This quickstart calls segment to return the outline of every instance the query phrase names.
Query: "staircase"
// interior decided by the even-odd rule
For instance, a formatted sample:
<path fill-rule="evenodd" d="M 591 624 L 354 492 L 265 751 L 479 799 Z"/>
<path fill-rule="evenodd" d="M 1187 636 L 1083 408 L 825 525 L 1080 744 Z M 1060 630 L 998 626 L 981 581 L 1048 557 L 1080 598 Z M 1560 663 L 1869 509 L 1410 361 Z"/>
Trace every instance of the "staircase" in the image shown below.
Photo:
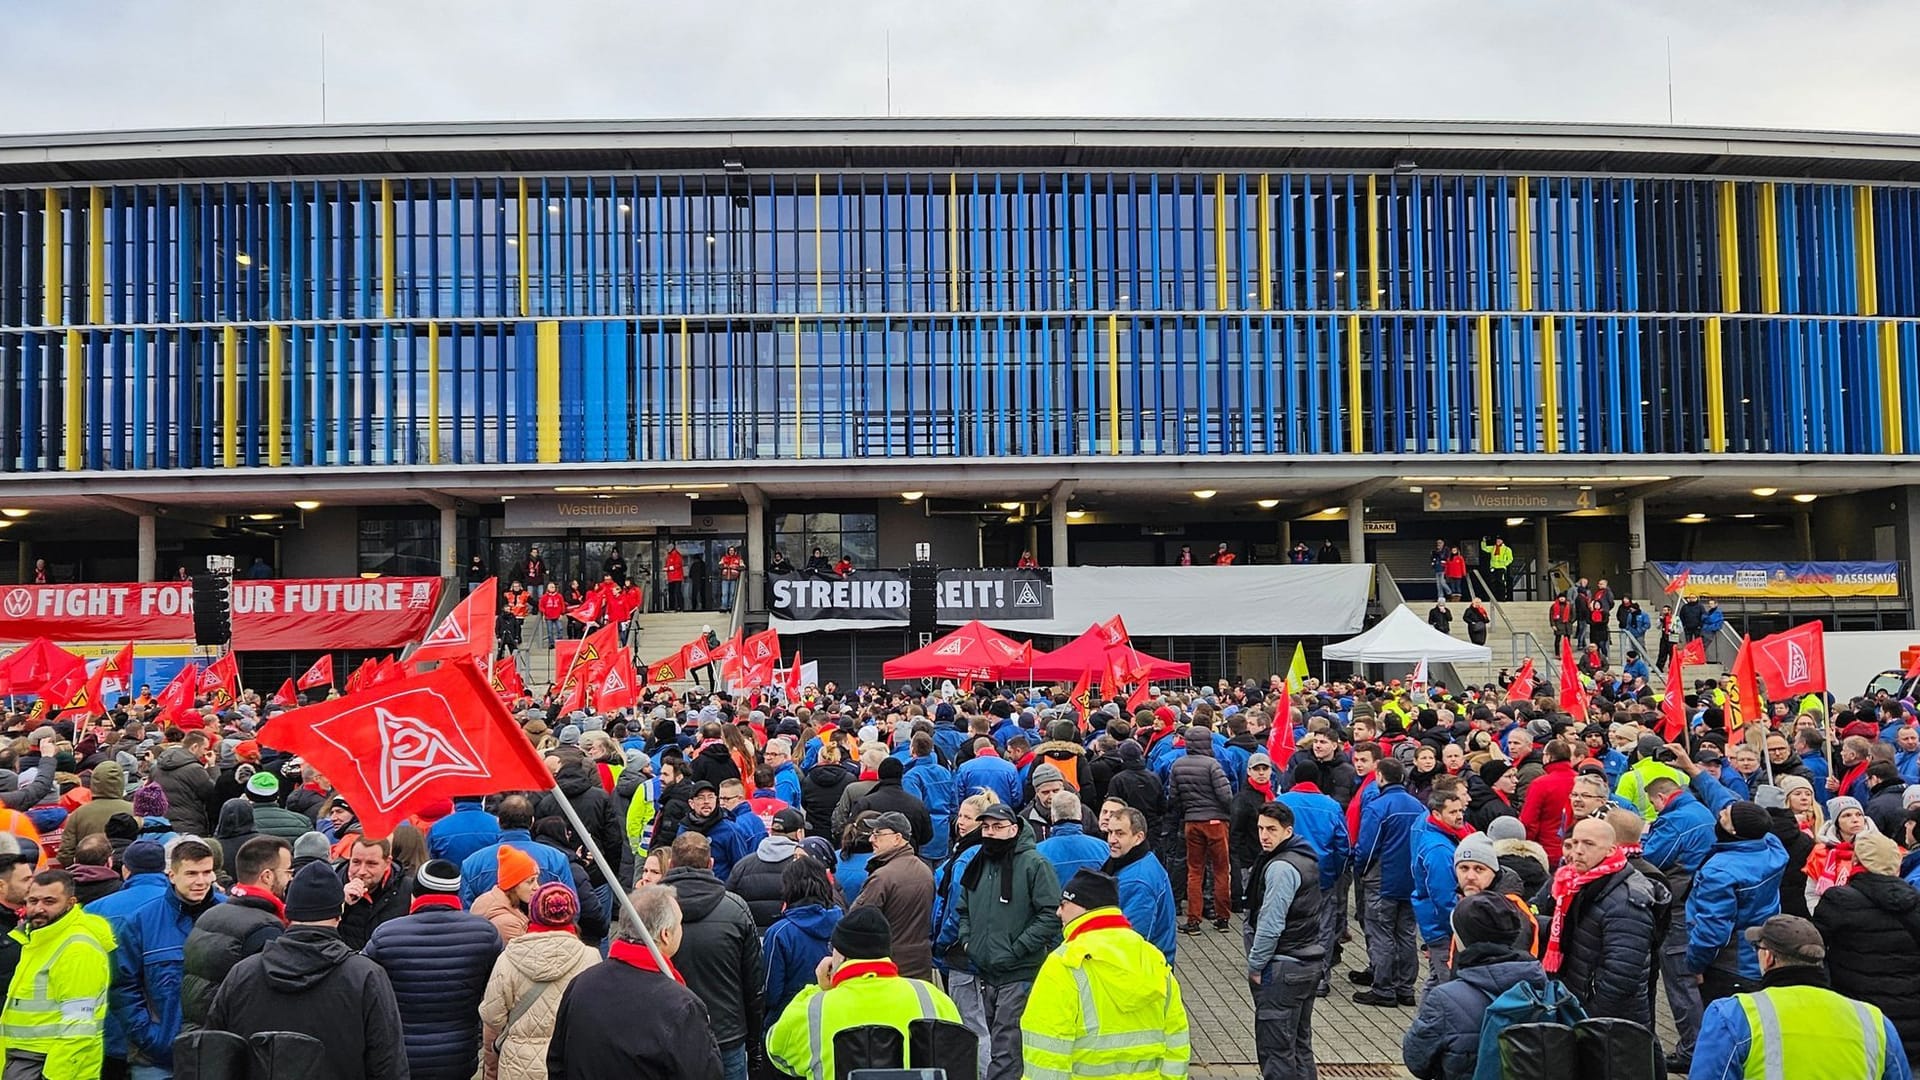
<path fill-rule="evenodd" d="M 1492 656 L 1487 664 L 1452 664 L 1463 685 L 1497 684 L 1500 670 L 1515 671 L 1529 658 L 1533 658 L 1536 674 L 1550 681 L 1557 677 L 1559 659 L 1549 615 L 1550 601 L 1517 600 L 1503 604 L 1489 598 L 1485 601 L 1493 620 L 1488 628 L 1487 644 Z M 1617 670 L 1625 661 L 1625 650 L 1640 647 L 1615 628 L 1609 655 L 1610 666 Z M 1722 677 L 1724 666 L 1718 663 L 1686 667 L 1686 681 Z M 1658 632 L 1649 633 L 1643 655 L 1651 668 L 1658 656 Z M 1455 617 L 1453 635 L 1466 638 L 1463 616 L 1466 604 L 1448 605 Z M 1650 681 L 1657 690 L 1664 690 L 1667 671 L 1653 668 Z M 1476 577 L 1470 585 L 1481 595 L 1487 596 L 1485 583 Z"/>
<path fill-rule="evenodd" d="M 643 665 L 663 659 L 700 634 L 704 626 L 711 626 L 724 639 L 729 632 L 728 614 L 713 612 L 650 612 L 638 616 L 639 636 L 635 651 L 635 666 L 644 674 Z M 555 676 L 553 650 L 548 648 L 538 620 L 529 619 L 525 639 L 526 662 L 522 675 L 529 688 L 544 688 Z M 683 691 L 697 685 L 691 678 L 668 684 L 677 691 Z"/>

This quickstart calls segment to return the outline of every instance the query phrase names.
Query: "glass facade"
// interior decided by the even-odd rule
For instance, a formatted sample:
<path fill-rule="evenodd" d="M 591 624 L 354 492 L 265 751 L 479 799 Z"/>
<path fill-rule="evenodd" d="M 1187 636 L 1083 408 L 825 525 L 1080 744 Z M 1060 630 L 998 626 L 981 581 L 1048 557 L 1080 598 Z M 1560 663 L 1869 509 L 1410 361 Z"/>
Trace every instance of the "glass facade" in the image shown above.
<path fill-rule="evenodd" d="M 406 464 L 1123 455 L 1558 453 L 1899 453 L 1920 444 L 1920 187 L 1670 177 L 1104 171 L 395 177 L 0 188 L 0 469 L 39 471 Z"/>

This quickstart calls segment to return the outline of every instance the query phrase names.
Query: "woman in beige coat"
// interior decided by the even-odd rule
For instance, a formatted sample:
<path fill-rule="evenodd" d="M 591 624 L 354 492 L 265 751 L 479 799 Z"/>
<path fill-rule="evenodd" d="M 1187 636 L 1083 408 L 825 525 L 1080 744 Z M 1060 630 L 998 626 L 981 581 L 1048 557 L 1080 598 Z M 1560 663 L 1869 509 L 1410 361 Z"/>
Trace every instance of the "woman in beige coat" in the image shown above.
<path fill-rule="evenodd" d="M 538 888 L 529 905 L 529 932 L 508 943 L 495 964 L 479 1012 L 483 1024 L 484 1080 L 546 1080 L 548 1046 L 561 996 L 574 977 L 601 961 L 600 953 L 577 938 L 578 901 L 569 886 L 551 882 Z"/>

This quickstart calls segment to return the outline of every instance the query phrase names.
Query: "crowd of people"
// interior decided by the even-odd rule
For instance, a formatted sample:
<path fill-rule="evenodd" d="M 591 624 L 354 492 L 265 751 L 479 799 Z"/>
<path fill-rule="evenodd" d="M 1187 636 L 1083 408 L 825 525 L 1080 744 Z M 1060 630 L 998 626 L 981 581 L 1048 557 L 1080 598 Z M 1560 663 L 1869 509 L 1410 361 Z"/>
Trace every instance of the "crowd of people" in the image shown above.
<path fill-rule="evenodd" d="M 12 718 L 16 737 L 0 754 L 0 968 L 9 989 L 0 1027 L 7 1076 L 275 1075 L 211 1071 L 210 1061 L 322 1059 L 335 1077 L 834 1076 L 836 1054 L 899 1066 L 904 1050 L 966 1060 L 990 1078 L 1185 1074 L 1191 1050 L 1176 960 L 1183 937 L 1238 931 L 1263 1076 L 1314 1076 L 1313 1016 L 1350 948 L 1364 951 L 1341 1008 L 1403 1012 L 1405 1065 L 1419 1077 L 1471 1077 L 1492 1002 L 1517 986 L 1562 986 L 1587 1014 L 1651 1028 L 1662 990 L 1679 1034 L 1662 1063 L 1701 1078 L 1741 1075 L 1755 1057 L 1840 1038 L 1889 1076 L 1904 1076 L 1920 1031 L 1920 865 L 1920 729 L 1910 701 L 1778 702 L 1752 733 L 1727 733 L 1722 688 L 1708 681 L 1685 698 L 1686 732 L 1668 740 L 1651 690 L 1603 681 L 1578 717 L 1538 687 L 1426 688 L 1356 681 L 1273 682 L 1159 691 L 1131 714 L 1112 702 L 1079 714 L 1060 688 L 809 688 L 795 701 L 655 689 L 632 711 L 560 715 L 553 700 L 522 696 L 512 708 L 554 778 L 551 790 L 454 799 L 424 809 L 387 836 L 370 836 L 325 776 L 260 744 L 275 715 L 251 692 L 162 727 L 145 692 L 97 722 Z"/>

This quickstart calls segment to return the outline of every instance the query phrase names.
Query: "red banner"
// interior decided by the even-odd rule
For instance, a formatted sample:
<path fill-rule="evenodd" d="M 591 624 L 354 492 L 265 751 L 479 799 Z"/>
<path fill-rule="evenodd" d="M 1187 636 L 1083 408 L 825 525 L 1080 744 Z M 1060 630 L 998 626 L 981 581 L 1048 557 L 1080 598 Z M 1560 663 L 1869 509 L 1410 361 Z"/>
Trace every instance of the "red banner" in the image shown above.
<path fill-rule="evenodd" d="M 375 579 L 235 580 L 229 598 L 235 651 L 375 649 L 400 646 L 417 640 L 427 631 L 440 596 L 441 578 L 392 577 Z M 41 637 L 63 642 L 190 641 L 194 638 L 191 585 L 186 582 L 0 586 L 0 641 L 15 642 Z"/>

